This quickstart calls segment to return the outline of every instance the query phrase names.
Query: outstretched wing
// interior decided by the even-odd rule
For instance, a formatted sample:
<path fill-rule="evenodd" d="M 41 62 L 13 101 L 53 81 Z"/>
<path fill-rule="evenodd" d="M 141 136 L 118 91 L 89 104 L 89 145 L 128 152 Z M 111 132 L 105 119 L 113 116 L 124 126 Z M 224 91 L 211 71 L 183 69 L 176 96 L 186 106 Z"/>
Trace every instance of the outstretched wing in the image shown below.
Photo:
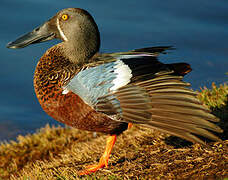
<path fill-rule="evenodd" d="M 80 96 L 83 101 L 93 107 L 95 107 L 98 102 L 98 99 L 109 94 L 109 93 L 114 92 L 119 88 L 136 81 L 144 80 L 152 78 L 157 73 L 162 73 L 164 67 L 167 70 L 166 66 L 157 60 L 158 53 L 163 53 L 167 49 L 171 49 L 171 47 L 152 47 L 148 48 L 139 49 L 127 52 L 120 53 L 102 54 L 100 56 L 96 57 L 96 61 L 89 63 L 91 64 L 84 65 L 88 68 L 82 70 L 71 79 L 64 87 L 66 91 L 70 90 Z"/>
<path fill-rule="evenodd" d="M 165 74 L 149 80 L 126 85 L 127 86 L 122 87 L 117 91 L 99 99 L 99 102 L 96 108 L 103 112 L 109 111 L 112 109 L 106 104 L 114 104 L 116 112 L 121 112 L 122 121 L 143 124 L 152 127 L 161 131 L 181 137 L 190 141 L 195 142 L 203 143 L 203 141 L 195 135 L 199 135 L 217 141 L 219 140 L 211 131 L 222 133 L 222 129 L 221 129 L 213 123 L 220 120 L 210 113 L 209 109 L 202 105 L 196 97 L 197 94 L 193 91 L 187 88 L 189 84 L 182 81 L 183 76 L 175 76 L 171 74 Z M 118 103 L 115 102 L 117 98 Z"/>
<path fill-rule="evenodd" d="M 71 91 L 75 93 L 81 97 L 84 101 L 86 103 L 93 107 L 97 104 L 98 100 L 98 98 L 102 97 L 108 94 L 113 91 L 117 90 L 118 88 L 123 86 L 129 83 L 131 78 L 132 78 L 131 69 L 120 60 L 119 60 L 107 63 L 94 67 L 91 67 L 81 71 L 65 86 L 66 89 Z"/>
<path fill-rule="evenodd" d="M 88 104 L 98 111 L 110 115 L 117 114 L 121 117 L 121 121 L 143 124 L 168 133 L 181 137 L 190 141 L 204 143 L 196 135 L 203 136 L 213 140 L 220 140 L 210 131 L 221 132 L 223 131 L 213 123 L 220 121 L 214 115 L 210 114 L 208 109 L 202 105 L 196 97 L 196 93 L 187 87 L 191 85 L 183 81 L 183 75 L 187 74 L 191 69 L 189 65 L 185 63 L 169 64 L 163 64 L 157 60 L 157 56 L 161 49 L 158 53 L 153 52 L 154 48 L 146 48 L 120 54 L 107 54 L 102 56 L 103 59 L 108 58 L 109 62 L 93 67 L 88 68 L 78 73 L 66 86 L 67 89 L 72 91 L 77 94 Z"/>

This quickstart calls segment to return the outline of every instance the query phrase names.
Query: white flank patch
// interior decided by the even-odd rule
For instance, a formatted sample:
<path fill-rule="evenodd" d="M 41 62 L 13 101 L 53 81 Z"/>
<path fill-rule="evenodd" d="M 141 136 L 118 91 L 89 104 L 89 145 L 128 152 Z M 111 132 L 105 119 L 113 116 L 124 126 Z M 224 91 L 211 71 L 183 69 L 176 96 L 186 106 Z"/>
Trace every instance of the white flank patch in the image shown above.
<path fill-rule="evenodd" d="M 131 72 L 132 72 L 128 65 L 124 64 L 123 61 L 119 60 L 118 60 L 114 63 L 117 64 L 113 67 L 115 68 L 114 73 L 117 74 L 117 77 L 111 82 L 115 85 L 111 87 L 110 90 L 114 90 L 114 91 L 123 86 L 128 84 L 129 83 L 132 76 Z"/>
<path fill-rule="evenodd" d="M 62 93 L 62 94 L 66 94 L 70 91 L 68 89 L 64 87 Z"/>
<path fill-rule="evenodd" d="M 57 17 L 57 24 L 58 32 L 59 30 L 61 37 L 65 40 L 63 41 L 68 41 L 68 40 L 62 30 L 59 23 L 59 19 Z"/>

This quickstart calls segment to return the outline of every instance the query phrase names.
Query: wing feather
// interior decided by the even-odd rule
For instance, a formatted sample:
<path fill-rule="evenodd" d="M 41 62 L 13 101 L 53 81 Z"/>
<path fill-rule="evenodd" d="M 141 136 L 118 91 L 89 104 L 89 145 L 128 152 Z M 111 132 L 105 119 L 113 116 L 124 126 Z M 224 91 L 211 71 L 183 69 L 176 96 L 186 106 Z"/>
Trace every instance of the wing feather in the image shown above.
<path fill-rule="evenodd" d="M 173 75 L 165 75 L 161 77 L 160 76 L 153 79 L 142 82 L 130 84 L 120 88 L 119 90 L 112 94 L 120 102 L 114 107 L 117 109 L 121 109 L 121 114 L 122 120 L 126 122 L 137 123 L 152 127 L 161 131 L 169 133 L 183 138 L 190 141 L 202 143 L 204 142 L 195 135 L 203 136 L 216 141 L 219 140 L 211 131 L 221 133 L 223 130 L 213 123 L 220 120 L 210 113 L 209 109 L 202 105 L 196 97 L 197 93 L 187 88 L 189 84 L 182 81 L 179 75 L 176 79 Z M 102 109 L 97 108 L 102 112 Z"/>
<path fill-rule="evenodd" d="M 191 71 L 190 65 L 185 63 L 167 64 L 163 64 L 157 60 L 157 55 L 170 47 L 158 47 L 157 52 L 155 48 L 145 48 L 123 53 L 103 54 L 97 57 L 97 61 L 86 66 L 87 68 L 81 71 L 67 84 L 65 88 L 77 94 L 89 105 L 99 112 L 109 115 L 118 115 L 119 118 L 112 120 L 142 124 L 170 134 L 178 136 L 190 141 L 204 143 L 198 136 L 202 136 L 214 140 L 220 140 L 210 131 L 219 132 L 223 131 L 212 122 L 219 122 L 219 119 L 212 115 L 207 107 L 203 106 L 197 98 L 197 93 L 189 88 L 190 84 L 182 81 L 184 75 Z"/>

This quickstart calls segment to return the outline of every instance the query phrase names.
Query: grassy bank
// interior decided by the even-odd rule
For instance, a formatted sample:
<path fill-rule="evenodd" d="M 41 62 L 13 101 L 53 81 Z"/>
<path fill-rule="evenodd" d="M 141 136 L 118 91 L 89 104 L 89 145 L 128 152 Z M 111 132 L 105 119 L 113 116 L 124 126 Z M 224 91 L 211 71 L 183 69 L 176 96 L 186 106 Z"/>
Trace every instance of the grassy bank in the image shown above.
<path fill-rule="evenodd" d="M 97 162 L 103 152 L 105 144 L 106 136 L 98 133 L 95 139 L 91 133 L 70 128 L 54 127 L 47 126 L 39 130 L 35 134 L 24 136 L 19 136 L 16 142 L 3 143 L 0 147 L 0 179 L 74 179 L 78 178 L 99 179 L 138 179 L 146 178 L 163 179 L 170 179 L 205 178 L 216 179 L 228 177 L 227 171 L 228 167 L 228 147 L 228 130 L 228 107 L 227 103 L 228 99 L 228 86 L 222 84 L 219 88 L 212 84 L 212 89 L 202 88 L 198 98 L 206 105 L 209 106 L 214 114 L 221 119 L 220 126 L 224 129 L 224 133 L 219 136 L 224 140 L 221 142 L 209 142 L 207 146 L 202 146 L 198 144 L 192 144 L 176 137 L 170 136 L 151 129 L 135 126 L 118 137 L 109 162 L 109 168 L 105 168 L 90 176 L 81 177 L 76 174 L 86 166 Z"/>

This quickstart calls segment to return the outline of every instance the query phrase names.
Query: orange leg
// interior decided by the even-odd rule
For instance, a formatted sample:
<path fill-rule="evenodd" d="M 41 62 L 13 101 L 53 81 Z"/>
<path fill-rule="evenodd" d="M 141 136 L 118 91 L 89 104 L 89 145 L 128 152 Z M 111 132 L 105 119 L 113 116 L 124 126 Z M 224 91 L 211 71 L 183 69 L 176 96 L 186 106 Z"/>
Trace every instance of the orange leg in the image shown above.
<path fill-rule="evenodd" d="M 128 130 L 132 128 L 133 126 L 133 124 L 132 123 L 128 123 Z"/>
<path fill-rule="evenodd" d="M 85 175 L 90 174 L 97 171 L 99 169 L 105 167 L 103 166 L 108 167 L 108 162 L 111 151 L 115 143 L 117 135 L 112 135 L 108 137 L 105 151 L 101 158 L 100 159 L 98 164 L 88 166 L 87 169 L 84 170 L 79 173 L 81 175 Z"/>

